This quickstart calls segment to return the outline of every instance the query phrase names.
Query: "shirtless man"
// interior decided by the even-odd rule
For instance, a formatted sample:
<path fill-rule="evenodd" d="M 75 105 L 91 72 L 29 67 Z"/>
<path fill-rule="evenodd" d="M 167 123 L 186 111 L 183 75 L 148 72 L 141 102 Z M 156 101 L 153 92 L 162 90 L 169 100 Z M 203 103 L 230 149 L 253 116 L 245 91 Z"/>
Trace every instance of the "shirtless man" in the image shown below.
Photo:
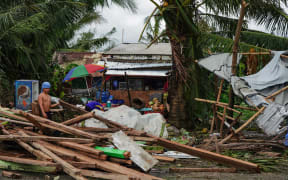
<path fill-rule="evenodd" d="M 57 104 L 53 104 L 52 106 L 51 101 L 51 96 L 50 98 L 49 93 L 51 86 L 49 82 L 45 82 L 42 84 L 42 88 L 41 93 L 38 98 L 38 101 L 40 108 L 41 113 L 44 118 L 46 118 L 51 119 L 51 115 L 50 108 L 53 108 L 59 105 L 57 102 Z"/>

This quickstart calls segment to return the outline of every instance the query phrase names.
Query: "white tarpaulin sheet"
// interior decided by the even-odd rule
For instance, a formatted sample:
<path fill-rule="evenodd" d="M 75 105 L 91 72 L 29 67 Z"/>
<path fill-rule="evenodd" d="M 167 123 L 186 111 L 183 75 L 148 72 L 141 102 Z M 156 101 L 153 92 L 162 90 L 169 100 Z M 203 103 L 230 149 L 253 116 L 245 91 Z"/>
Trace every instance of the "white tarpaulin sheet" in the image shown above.
<path fill-rule="evenodd" d="M 199 61 L 199 65 L 212 72 L 218 76 L 230 82 L 233 88 L 234 93 L 238 96 L 244 99 L 249 105 L 254 106 L 267 106 L 267 107 L 263 114 L 258 117 L 256 121 L 259 127 L 262 128 L 267 135 L 275 135 L 282 132 L 283 130 L 280 125 L 284 120 L 287 116 L 288 102 L 288 91 L 283 92 L 275 97 L 274 103 L 270 103 L 265 100 L 265 97 L 270 95 L 284 87 L 288 85 L 288 59 L 280 56 L 288 52 L 282 51 L 279 52 L 273 52 L 274 56 L 272 60 L 261 70 L 257 73 L 252 75 L 243 77 L 239 77 L 235 76 L 231 77 L 231 71 L 232 55 L 227 53 L 215 55 L 209 57 Z M 240 58 L 238 56 L 238 63 Z"/>
<path fill-rule="evenodd" d="M 110 109 L 109 111 L 103 112 L 98 110 L 94 110 L 94 113 L 102 117 L 121 124 L 126 126 L 130 128 L 133 128 L 137 130 L 144 131 L 152 135 L 159 137 L 162 132 L 162 137 L 167 138 L 168 136 L 168 132 L 165 125 L 166 121 L 164 117 L 159 113 L 148 114 L 146 115 L 141 115 L 141 113 L 132 108 L 129 107 L 125 105 L 123 105 L 118 107 Z"/>

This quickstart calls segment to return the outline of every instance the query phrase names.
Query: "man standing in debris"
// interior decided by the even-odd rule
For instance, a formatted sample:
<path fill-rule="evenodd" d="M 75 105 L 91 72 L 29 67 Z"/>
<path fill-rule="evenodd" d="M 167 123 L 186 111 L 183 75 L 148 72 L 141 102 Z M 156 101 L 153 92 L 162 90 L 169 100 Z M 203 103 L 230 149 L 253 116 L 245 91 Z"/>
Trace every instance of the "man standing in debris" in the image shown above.
<path fill-rule="evenodd" d="M 41 113 L 44 118 L 50 119 L 53 117 L 51 117 L 52 115 L 50 111 L 50 108 L 53 108 L 59 105 L 58 103 L 52 105 L 51 102 L 51 98 L 49 94 L 49 93 L 51 86 L 49 82 L 44 82 L 43 84 L 42 82 L 41 94 L 39 95 L 38 100 L 40 108 Z"/>

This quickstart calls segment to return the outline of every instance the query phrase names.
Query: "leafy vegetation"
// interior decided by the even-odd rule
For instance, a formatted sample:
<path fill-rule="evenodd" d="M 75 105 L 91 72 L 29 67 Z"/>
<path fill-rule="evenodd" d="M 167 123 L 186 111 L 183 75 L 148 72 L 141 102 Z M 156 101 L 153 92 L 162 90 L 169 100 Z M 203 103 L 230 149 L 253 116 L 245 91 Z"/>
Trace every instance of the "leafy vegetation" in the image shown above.
<path fill-rule="evenodd" d="M 136 7 L 134 0 L 48 0 L 0 0 L 0 72 L 3 72 L 3 78 L 11 84 L 17 79 L 34 79 L 49 80 L 54 72 L 54 66 L 50 61 L 55 50 L 69 48 L 68 43 L 74 36 L 76 31 L 85 25 L 102 19 L 101 15 L 96 11 L 96 7 L 106 7 L 115 4 L 131 11 L 135 13 Z M 96 42 L 85 42 L 81 41 L 81 46 L 97 46 Z M 108 40 L 104 39 L 98 39 L 102 44 Z"/>
<path fill-rule="evenodd" d="M 213 78 L 209 77 L 207 72 L 199 68 L 195 61 L 212 52 L 232 52 L 233 40 L 235 32 L 242 0 L 237 0 L 233 1 L 227 0 L 218 1 L 214 0 L 165 0 L 158 3 L 153 0 L 149 0 L 157 6 L 148 19 L 150 20 L 156 17 L 161 16 L 166 25 L 165 34 L 159 34 L 159 36 L 164 35 L 168 36 L 171 44 L 173 55 L 173 71 L 170 80 L 170 84 L 171 112 L 169 116 L 170 122 L 180 127 L 195 126 L 197 116 L 204 120 L 207 115 L 206 108 L 194 101 L 194 97 L 211 97 L 213 86 Z M 273 1 L 261 0 L 247 0 L 248 6 L 246 9 L 245 18 L 241 40 L 239 52 L 248 52 L 252 47 L 256 51 L 267 51 L 270 49 L 280 50 L 285 48 L 287 31 L 288 16 L 286 10 L 288 2 L 284 0 Z M 280 36 L 272 35 L 266 33 L 249 30 L 247 24 L 252 20 L 258 25 L 264 26 L 268 32 L 272 32 Z M 202 30 L 203 24 L 209 27 L 206 31 Z M 144 28 L 147 28 L 147 23 Z M 281 43 L 281 46 L 276 45 Z"/>

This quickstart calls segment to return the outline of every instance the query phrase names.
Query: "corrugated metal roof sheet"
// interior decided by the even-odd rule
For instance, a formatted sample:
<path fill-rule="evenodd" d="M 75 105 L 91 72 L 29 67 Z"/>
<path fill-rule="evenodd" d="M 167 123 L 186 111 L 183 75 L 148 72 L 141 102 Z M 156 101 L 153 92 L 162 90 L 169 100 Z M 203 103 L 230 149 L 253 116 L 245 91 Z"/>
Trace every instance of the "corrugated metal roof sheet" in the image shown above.
<path fill-rule="evenodd" d="M 106 64 L 107 68 L 111 70 L 122 70 L 135 69 L 152 68 L 171 68 L 172 64 L 172 63 L 140 63 L 131 63 L 113 62 L 109 62 L 109 60 Z M 99 61 L 98 64 L 100 65 L 104 65 L 104 61 Z"/>
<path fill-rule="evenodd" d="M 142 76 L 153 77 L 167 77 L 168 70 L 109 70 L 109 68 L 105 74 L 107 75 L 120 76 L 124 76 L 126 71 L 127 76 L 139 76 L 144 77 Z"/>
<path fill-rule="evenodd" d="M 127 44 L 129 43 L 125 43 L 119 45 L 104 53 L 104 54 L 111 55 L 166 55 L 171 56 L 172 54 L 170 43 L 159 43 L 151 45 L 148 49 L 147 46 L 148 46 L 147 44 L 139 43 L 135 43 Z"/>

